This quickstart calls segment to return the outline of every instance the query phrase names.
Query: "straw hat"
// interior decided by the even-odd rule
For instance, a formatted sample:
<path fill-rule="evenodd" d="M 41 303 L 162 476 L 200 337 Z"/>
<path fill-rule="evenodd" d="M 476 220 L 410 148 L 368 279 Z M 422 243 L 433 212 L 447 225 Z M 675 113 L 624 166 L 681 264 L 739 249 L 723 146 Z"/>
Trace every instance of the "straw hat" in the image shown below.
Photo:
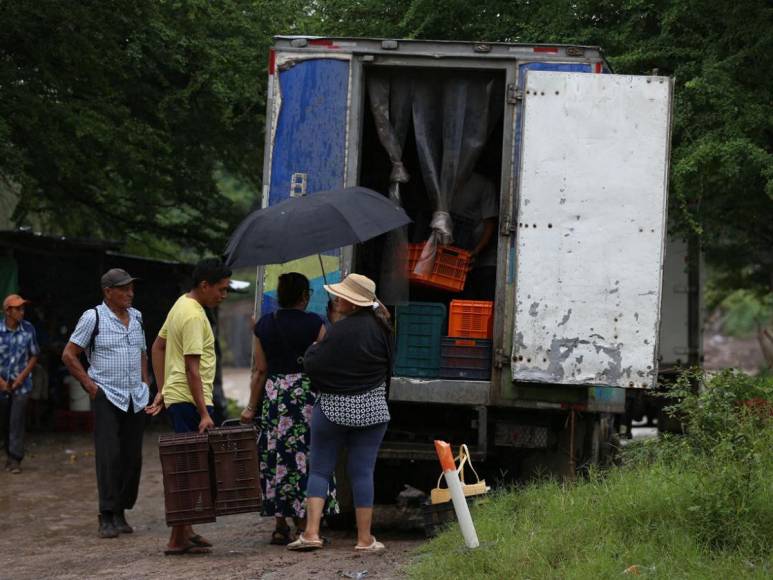
<path fill-rule="evenodd" d="M 377 298 L 375 293 L 376 287 L 375 282 L 365 276 L 353 273 L 347 276 L 342 282 L 335 284 L 323 285 L 326 291 L 351 303 L 358 306 L 372 306 Z"/>

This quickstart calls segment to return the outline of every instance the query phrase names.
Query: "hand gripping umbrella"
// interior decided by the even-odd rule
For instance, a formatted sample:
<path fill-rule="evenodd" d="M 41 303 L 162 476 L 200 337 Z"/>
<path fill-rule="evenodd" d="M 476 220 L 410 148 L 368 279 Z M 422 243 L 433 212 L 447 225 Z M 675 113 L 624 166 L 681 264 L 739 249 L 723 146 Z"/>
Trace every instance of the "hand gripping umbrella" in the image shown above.
<path fill-rule="evenodd" d="M 304 196 L 290 198 L 270 207 L 254 211 L 236 228 L 226 248 L 227 264 L 233 268 L 282 263 L 306 256 L 366 241 L 407 224 L 411 221 L 402 208 L 381 194 L 363 187 L 352 187 L 343 189 L 318 192 Z"/>

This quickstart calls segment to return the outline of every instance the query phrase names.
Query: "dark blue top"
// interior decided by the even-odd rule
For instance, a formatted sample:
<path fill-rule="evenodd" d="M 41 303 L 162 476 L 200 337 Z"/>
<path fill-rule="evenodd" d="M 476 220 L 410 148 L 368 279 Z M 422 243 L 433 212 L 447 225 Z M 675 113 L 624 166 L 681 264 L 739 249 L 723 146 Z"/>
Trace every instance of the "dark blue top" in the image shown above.
<path fill-rule="evenodd" d="M 303 356 L 307 348 L 316 340 L 323 325 L 322 319 L 316 314 L 294 309 L 282 309 L 262 316 L 255 326 L 254 334 L 260 341 L 267 360 L 269 374 L 291 374 L 303 372 L 303 366 L 299 361 Z"/>

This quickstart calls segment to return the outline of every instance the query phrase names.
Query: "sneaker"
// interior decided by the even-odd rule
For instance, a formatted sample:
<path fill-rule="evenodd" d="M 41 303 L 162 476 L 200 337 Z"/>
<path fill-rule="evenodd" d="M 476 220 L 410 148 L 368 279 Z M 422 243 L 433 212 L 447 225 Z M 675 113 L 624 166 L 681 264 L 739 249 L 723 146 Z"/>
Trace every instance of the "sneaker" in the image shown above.
<path fill-rule="evenodd" d="M 22 471 L 22 469 L 19 461 L 14 459 L 10 459 L 6 465 L 6 470 L 10 471 L 13 474 L 20 474 Z"/>
<path fill-rule="evenodd" d="M 128 534 L 133 533 L 133 529 L 128 523 L 125 518 L 124 511 L 122 510 L 115 513 L 113 517 L 113 524 L 116 530 L 120 533 L 124 534 Z"/>
<path fill-rule="evenodd" d="M 118 537 L 119 533 L 113 522 L 113 514 L 106 512 L 99 515 L 99 529 L 98 534 L 100 538 L 114 538 Z"/>

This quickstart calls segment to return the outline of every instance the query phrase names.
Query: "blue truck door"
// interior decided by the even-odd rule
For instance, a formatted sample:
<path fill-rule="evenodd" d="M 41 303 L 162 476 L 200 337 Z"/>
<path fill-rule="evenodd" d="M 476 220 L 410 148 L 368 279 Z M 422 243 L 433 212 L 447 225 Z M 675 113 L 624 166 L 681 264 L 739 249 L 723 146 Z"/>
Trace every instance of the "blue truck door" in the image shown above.
<path fill-rule="evenodd" d="M 346 153 L 350 76 L 350 62 L 345 54 L 335 58 L 279 53 L 271 64 L 270 98 L 271 103 L 267 128 L 267 146 L 271 154 L 267 166 L 270 174 L 264 177 L 264 182 L 270 184 L 264 193 L 263 206 L 273 205 L 292 196 L 303 195 L 344 186 L 346 170 Z M 264 269 L 263 290 L 260 312 L 264 314 L 276 309 L 276 286 L 278 277 L 282 272 L 296 271 L 308 276 L 314 291 L 309 310 L 324 314 L 327 301 L 326 295 L 322 290 L 323 279 L 319 259 L 315 255 L 285 264 L 268 266 Z M 341 261 L 340 250 L 332 250 L 322 255 L 327 281 L 336 283 L 341 277 Z M 304 234 L 302 232 L 287 232 L 287 236 Z"/>

